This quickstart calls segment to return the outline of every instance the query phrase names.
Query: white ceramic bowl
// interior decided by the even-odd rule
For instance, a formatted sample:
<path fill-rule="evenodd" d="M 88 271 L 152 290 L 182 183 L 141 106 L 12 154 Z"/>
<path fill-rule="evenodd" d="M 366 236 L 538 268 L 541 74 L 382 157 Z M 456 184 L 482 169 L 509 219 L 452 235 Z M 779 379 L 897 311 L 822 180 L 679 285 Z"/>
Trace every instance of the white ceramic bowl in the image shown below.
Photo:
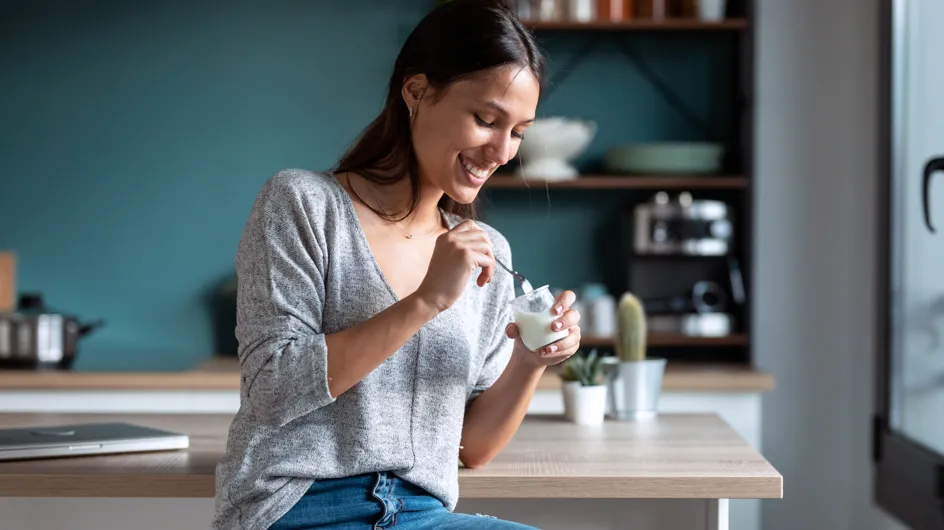
<path fill-rule="evenodd" d="M 522 165 L 522 173 L 528 178 L 560 179 L 576 177 L 577 171 L 568 162 L 584 152 L 596 134 L 597 126 L 594 121 L 562 117 L 539 118 L 528 128 L 519 148 L 518 155 Z"/>

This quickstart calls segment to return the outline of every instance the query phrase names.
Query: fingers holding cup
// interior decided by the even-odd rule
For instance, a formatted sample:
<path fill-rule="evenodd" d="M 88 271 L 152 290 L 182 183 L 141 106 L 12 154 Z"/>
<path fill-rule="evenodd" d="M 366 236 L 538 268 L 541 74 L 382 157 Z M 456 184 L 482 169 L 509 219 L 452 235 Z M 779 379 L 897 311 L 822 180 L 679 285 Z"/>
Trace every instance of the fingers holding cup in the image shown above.
<path fill-rule="evenodd" d="M 512 300 L 513 319 L 516 329 L 512 331 L 506 328 L 506 333 L 511 339 L 515 331 L 529 358 L 541 365 L 555 364 L 573 353 L 579 344 L 579 327 L 580 313 L 570 307 L 576 300 L 576 295 L 571 291 L 565 291 L 554 297 L 546 285 L 529 293 Z M 544 358 L 545 354 L 554 355 L 553 359 Z M 558 360 L 557 355 L 563 356 Z"/>
<path fill-rule="evenodd" d="M 568 329 L 568 335 L 560 340 L 541 349 L 538 353 L 550 364 L 556 364 L 572 356 L 580 348 L 581 332 L 579 326 L 574 326 Z"/>
<path fill-rule="evenodd" d="M 552 309 L 552 313 L 556 315 L 561 315 L 569 309 L 576 300 L 576 294 L 572 291 L 566 290 L 558 296 Z"/>
<path fill-rule="evenodd" d="M 579 312 L 573 309 L 567 309 L 563 315 L 553 321 L 550 326 L 552 331 L 556 332 L 565 329 L 570 329 L 577 325 L 581 318 Z"/>
<path fill-rule="evenodd" d="M 517 325 L 513 322 L 507 325 L 505 331 L 506 336 L 510 339 L 518 339 L 520 336 L 520 331 Z"/>

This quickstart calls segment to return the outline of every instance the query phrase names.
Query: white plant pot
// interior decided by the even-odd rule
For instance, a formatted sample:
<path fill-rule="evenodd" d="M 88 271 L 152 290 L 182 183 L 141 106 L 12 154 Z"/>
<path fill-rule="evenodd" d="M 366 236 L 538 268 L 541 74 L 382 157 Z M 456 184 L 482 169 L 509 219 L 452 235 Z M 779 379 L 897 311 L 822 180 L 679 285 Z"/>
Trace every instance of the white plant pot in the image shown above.
<path fill-rule="evenodd" d="M 562 393 L 565 419 L 572 421 L 574 418 L 574 393 L 581 385 L 579 381 L 564 381 L 562 384 Z"/>
<path fill-rule="evenodd" d="M 610 389 L 609 412 L 614 418 L 622 420 L 654 418 L 658 412 L 658 404 L 661 393 L 666 359 L 647 359 L 642 361 L 625 361 L 616 363 L 610 371 L 607 378 Z"/>
<path fill-rule="evenodd" d="M 581 425 L 599 425 L 603 423 L 606 415 L 607 407 L 607 385 L 596 385 L 594 386 L 579 386 L 574 388 L 572 397 L 573 413 L 571 421 Z"/>
<path fill-rule="evenodd" d="M 698 6 L 700 18 L 705 21 L 722 21 L 725 17 L 725 10 L 726 0 L 699 0 Z"/>

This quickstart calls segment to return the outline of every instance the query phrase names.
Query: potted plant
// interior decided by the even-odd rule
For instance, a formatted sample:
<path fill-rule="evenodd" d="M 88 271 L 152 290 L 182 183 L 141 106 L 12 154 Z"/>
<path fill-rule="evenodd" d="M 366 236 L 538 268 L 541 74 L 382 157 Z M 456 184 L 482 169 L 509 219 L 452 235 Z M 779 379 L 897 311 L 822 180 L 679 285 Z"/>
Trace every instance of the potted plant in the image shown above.
<path fill-rule="evenodd" d="M 581 383 L 574 363 L 573 356 L 562 364 L 562 369 L 559 374 L 562 381 L 561 385 L 564 415 L 567 420 L 573 420 L 573 398 L 576 388 L 580 387 Z"/>
<path fill-rule="evenodd" d="M 617 419 L 642 419 L 656 417 L 666 361 L 665 359 L 647 357 L 646 328 L 646 313 L 640 300 L 629 291 L 621 296 L 618 311 L 619 320 L 617 348 L 618 362 L 609 379 L 611 413 Z"/>
<path fill-rule="evenodd" d="M 603 367 L 602 358 L 598 356 L 596 350 L 592 350 L 588 355 L 578 352 L 569 358 L 565 363 L 562 375 L 564 382 L 563 388 L 565 409 L 565 416 L 569 420 L 582 425 L 598 425 L 604 421 L 607 405 L 606 399 L 607 389 L 603 375 Z"/>

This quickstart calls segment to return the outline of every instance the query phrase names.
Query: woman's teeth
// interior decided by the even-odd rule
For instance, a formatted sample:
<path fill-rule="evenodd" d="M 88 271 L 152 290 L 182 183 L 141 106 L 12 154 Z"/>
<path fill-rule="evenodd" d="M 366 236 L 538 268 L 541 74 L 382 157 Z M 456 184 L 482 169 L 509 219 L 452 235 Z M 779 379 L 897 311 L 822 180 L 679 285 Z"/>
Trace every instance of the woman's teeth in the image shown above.
<path fill-rule="evenodd" d="M 464 167 L 472 174 L 478 178 L 482 179 L 487 178 L 489 174 L 488 170 L 476 168 L 463 159 L 462 162 Z"/>

